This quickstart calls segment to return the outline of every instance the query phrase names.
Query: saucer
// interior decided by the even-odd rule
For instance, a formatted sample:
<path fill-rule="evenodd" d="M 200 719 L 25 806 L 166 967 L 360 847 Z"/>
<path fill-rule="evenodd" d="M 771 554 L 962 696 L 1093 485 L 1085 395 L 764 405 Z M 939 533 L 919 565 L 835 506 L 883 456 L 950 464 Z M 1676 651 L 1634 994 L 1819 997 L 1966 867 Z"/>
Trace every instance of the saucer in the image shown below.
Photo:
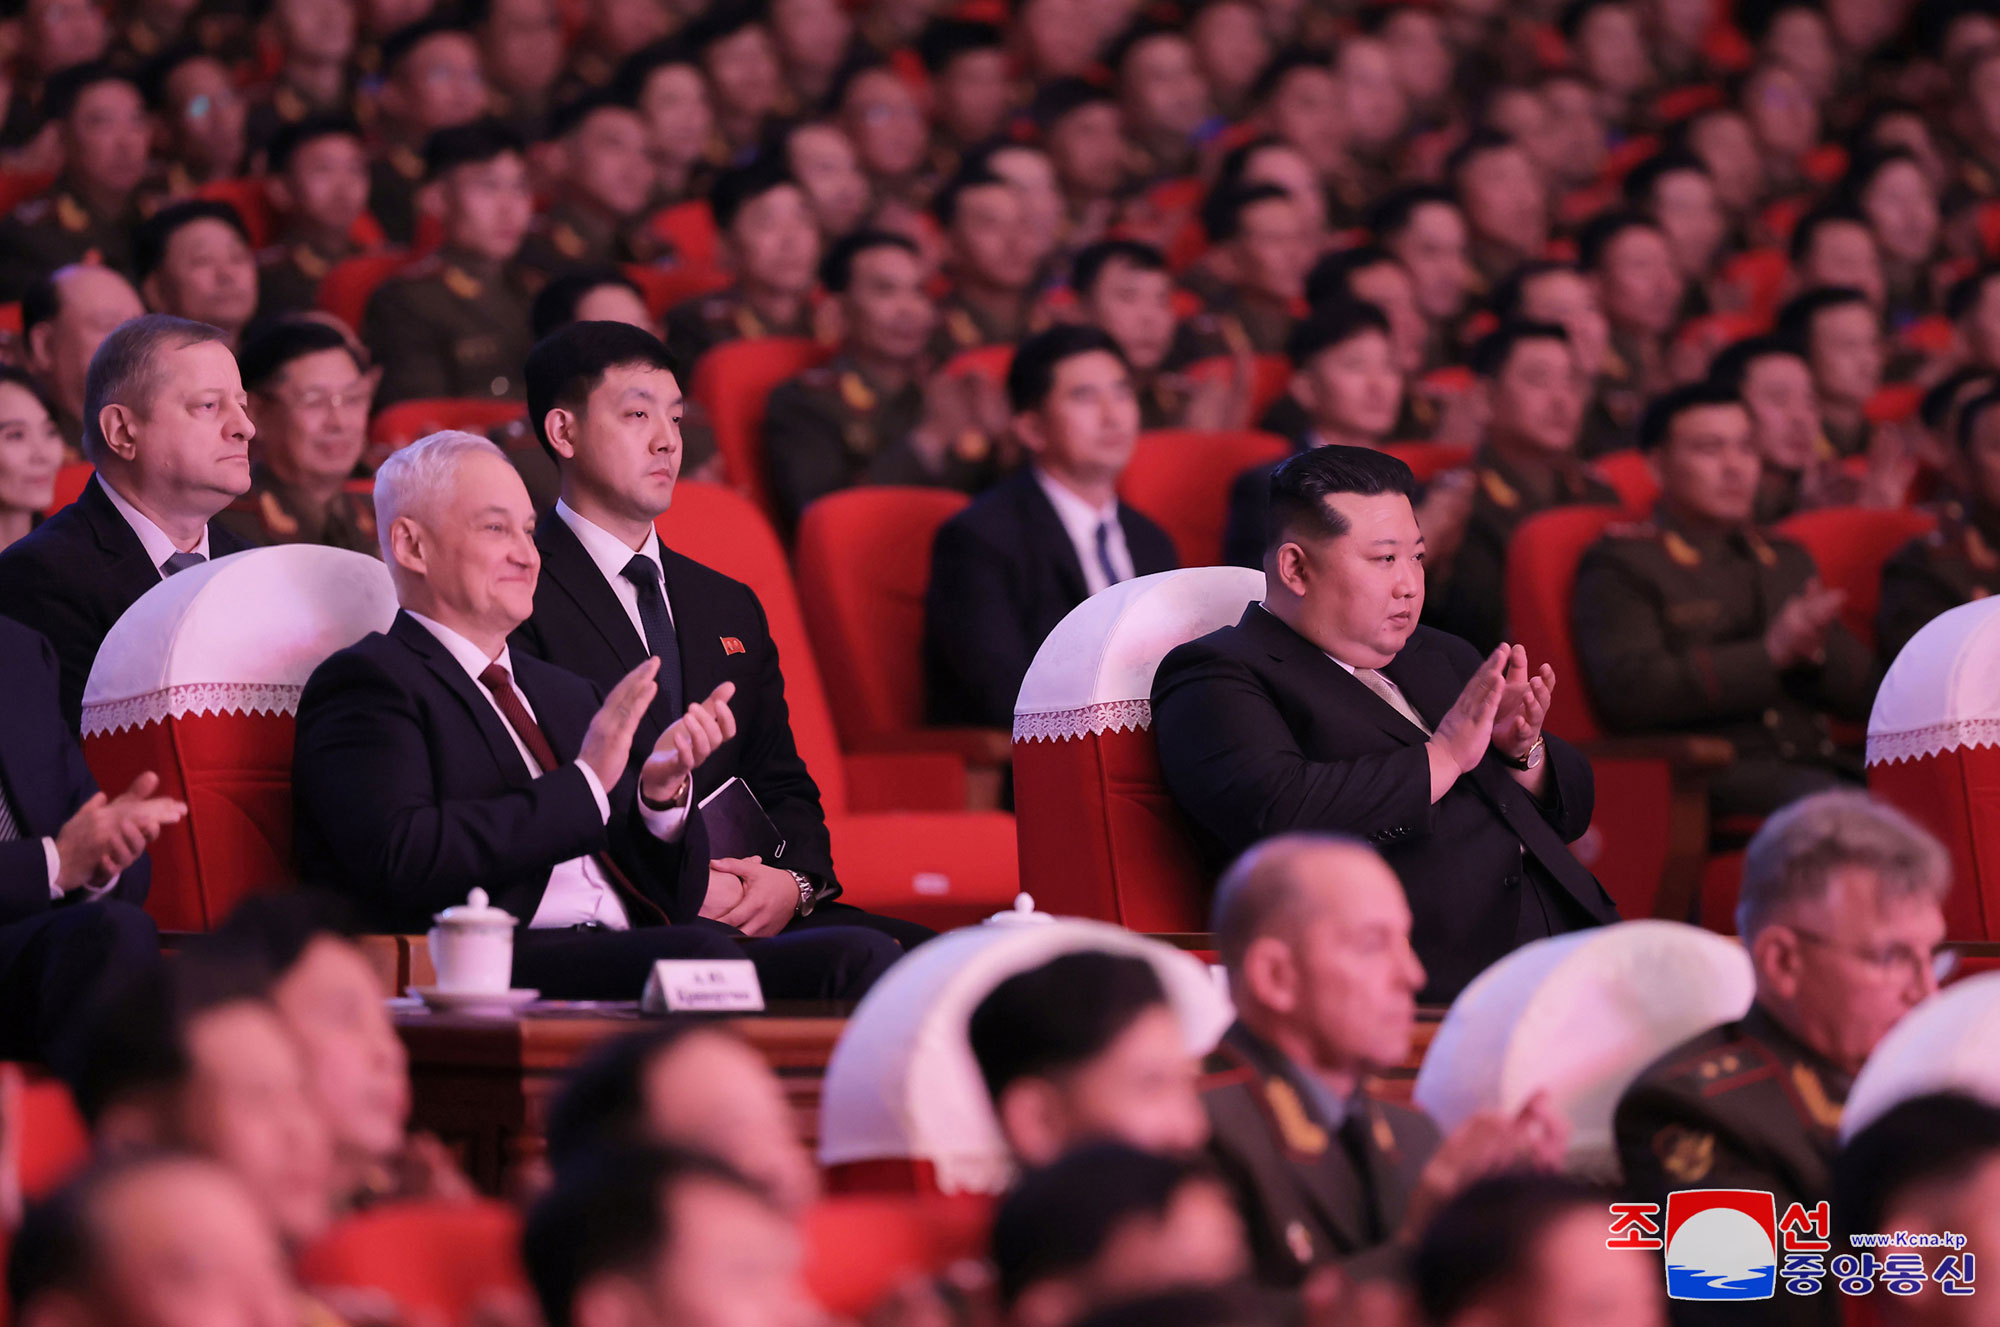
<path fill-rule="evenodd" d="M 518 988 L 499 992 L 451 991 L 435 987 L 411 987 L 410 991 L 434 1011 L 447 1013 L 506 1014 L 535 1001 L 539 996 L 539 990 Z"/>

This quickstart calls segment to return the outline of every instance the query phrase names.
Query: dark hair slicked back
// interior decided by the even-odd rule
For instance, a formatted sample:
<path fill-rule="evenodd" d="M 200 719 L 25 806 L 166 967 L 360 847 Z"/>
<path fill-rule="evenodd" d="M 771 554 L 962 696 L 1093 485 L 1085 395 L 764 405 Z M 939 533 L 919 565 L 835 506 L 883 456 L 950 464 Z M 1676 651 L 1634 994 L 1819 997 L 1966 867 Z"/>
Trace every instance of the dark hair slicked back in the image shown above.
<path fill-rule="evenodd" d="M 528 354 L 524 369 L 529 418 L 537 439 L 559 467 L 562 462 L 550 446 L 545 419 L 549 412 L 559 407 L 579 411 L 610 369 L 634 364 L 678 374 L 676 362 L 660 339 L 643 329 L 619 322 L 587 321 L 570 323 L 537 343 Z"/>
<path fill-rule="evenodd" d="M 1326 501 L 1337 493 L 1371 497 L 1398 493 L 1408 498 L 1416 491 L 1415 477 L 1407 464 L 1395 456 L 1370 449 L 1333 445 L 1318 447 L 1287 460 L 1271 474 L 1267 550 L 1298 538 L 1338 538 L 1348 533 L 1348 523 Z"/>

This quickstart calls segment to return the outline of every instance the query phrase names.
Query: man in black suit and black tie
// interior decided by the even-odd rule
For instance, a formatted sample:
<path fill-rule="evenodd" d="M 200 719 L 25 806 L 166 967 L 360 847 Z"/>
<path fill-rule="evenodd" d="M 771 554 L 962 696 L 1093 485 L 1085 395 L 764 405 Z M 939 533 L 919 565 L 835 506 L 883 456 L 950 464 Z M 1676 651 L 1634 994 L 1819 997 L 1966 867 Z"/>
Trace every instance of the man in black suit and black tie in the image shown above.
<path fill-rule="evenodd" d="M 151 880 L 145 849 L 164 825 L 181 820 L 186 808 L 176 800 L 154 796 L 158 779 L 147 772 L 115 799 L 100 793 L 75 738 L 64 727 L 58 704 L 58 669 L 54 651 L 40 634 L 0 617 L 0 695 L 6 696 L 6 722 L 0 722 L 0 1059 L 56 1058 L 104 984 L 142 972 L 158 959 L 158 932 L 142 908 Z"/>
<path fill-rule="evenodd" d="M 1174 568 L 1179 564 L 1170 538 L 1159 526 L 1117 498 L 1116 483 L 1131 459 L 1139 430 L 1139 405 L 1129 368 L 1117 344 L 1098 328 L 1065 324 L 1029 337 L 1017 348 L 1006 379 L 1015 435 L 1030 457 L 1027 464 L 944 525 L 936 535 L 926 599 L 925 652 L 929 718 L 939 724 L 1010 728 L 1017 693 L 1035 653 L 1051 630 L 1085 598 L 1121 581 Z"/>
<path fill-rule="evenodd" d="M 1501 646 L 1483 660 L 1465 641 L 1418 625 L 1424 601 L 1423 539 L 1409 501 L 1414 479 L 1403 461 L 1365 449 L 1329 445 L 1295 457 L 1273 475 L 1265 599 L 1248 607 L 1239 623 L 1174 649 L 1160 664 L 1153 686 L 1153 724 L 1165 781 L 1210 861 L 1218 866 L 1263 838 L 1290 830 L 1335 830 L 1373 841 L 1402 879 L 1414 917 L 1413 944 L 1429 976 L 1421 998 L 1446 1003 L 1485 967 L 1527 941 L 1618 919 L 1610 897 L 1564 846 L 1588 828 L 1595 795 L 1589 764 L 1567 744 L 1540 732 L 1556 677 L 1546 664 L 1533 673 L 1520 646 Z"/>
<path fill-rule="evenodd" d="M 100 344 L 87 369 L 84 452 L 97 471 L 79 499 L 0 554 L 0 611 L 44 635 L 54 648 L 61 672 L 61 714 L 73 734 L 79 731 L 84 688 L 100 644 L 119 616 L 164 576 L 252 546 L 209 520 L 250 487 L 249 441 L 254 433 L 237 365 L 220 328 L 154 313 L 123 323 Z"/>
<path fill-rule="evenodd" d="M 663 546 L 653 523 L 670 506 L 681 463 L 682 390 L 667 348 L 649 332 L 618 322 L 572 323 L 545 338 L 530 352 L 525 373 L 532 426 L 559 469 L 562 497 L 536 524 L 535 540 L 543 561 L 532 617 L 513 634 L 513 647 L 606 686 L 652 657 L 658 660 L 657 690 L 639 725 L 635 751 L 645 751 L 701 696 L 729 684 L 737 735 L 710 753 L 693 776 L 696 803 L 733 778 L 741 778 L 783 841 L 769 861 L 758 855 L 711 859 L 703 913 L 757 938 L 829 926 L 870 926 L 910 947 L 934 934 L 918 924 L 877 916 L 838 901 L 840 892 L 818 790 L 795 746 L 777 651 L 755 591 Z"/>
<path fill-rule="evenodd" d="M 726 680 L 688 708 L 637 761 L 630 760 L 633 739 L 658 688 L 659 659 L 649 656 L 605 692 L 581 677 L 509 648 L 508 638 L 532 613 L 540 563 L 528 493 L 502 451 L 478 436 L 447 431 L 394 454 L 376 473 L 375 504 L 384 555 L 403 607 L 391 627 L 333 655 L 314 671 L 299 702 L 294 755 L 295 841 L 303 877 L 355 896 L 367 923 L 391 931 L 423 930 L 433 914 L 479 889 L 525 924 L 515 942 L 514 982 L 560 998 L 635 998 L 656 958 L 747 958 L 754 960 L 766 995 L 775 998 L 857 998 L 902 951 L 888 936 L 855 927 L 755 939 L 712 917 L 705 826 L 691 795 L 693 770 L 737 733 Z"/>

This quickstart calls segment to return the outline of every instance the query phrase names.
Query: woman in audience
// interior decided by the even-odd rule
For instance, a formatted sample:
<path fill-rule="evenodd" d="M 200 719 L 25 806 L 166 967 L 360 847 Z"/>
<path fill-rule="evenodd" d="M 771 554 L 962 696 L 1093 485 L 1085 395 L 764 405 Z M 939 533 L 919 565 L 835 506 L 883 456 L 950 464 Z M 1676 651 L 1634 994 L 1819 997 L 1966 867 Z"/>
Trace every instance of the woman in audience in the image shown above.
<path fill-rule="evenodd" d="M 62 441 L 46 396 L 34 380 L 18 369 L 0 365 L 0 549 L 26 535 L 53 502 L 56 476 L 62 462 Z"/>

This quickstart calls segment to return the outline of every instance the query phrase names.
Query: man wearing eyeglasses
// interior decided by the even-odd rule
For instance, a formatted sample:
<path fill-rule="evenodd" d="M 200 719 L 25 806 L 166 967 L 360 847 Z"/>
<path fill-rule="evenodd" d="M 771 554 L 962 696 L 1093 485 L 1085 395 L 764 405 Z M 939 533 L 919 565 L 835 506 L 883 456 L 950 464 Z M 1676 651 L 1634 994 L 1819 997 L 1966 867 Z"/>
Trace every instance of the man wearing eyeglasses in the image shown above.
<path fill-rule="evenodd" d="M 263 544 L 317 543 L 380 556 L 371 498 L 346 489 L 365 448 L 369 406 L 379 373 L 362 367 L 345 336 L 328 322 L 298 317 L 272 324 L 244 347 L 238 358 L 256 431 L 252 449 L 252 487 L 215 518 L 234 533 Z"/>
<path fill-rule="evenodd" d="M 1663 1205 L 1675 1189 L 1738 1188 L 1772 1192 L 1780 1219 L 1794 1201 L 1809 1210 L 1830 1196 L 1841 1113 L 1854 1077 L 1876 1045 L 1911 1008 L 1936 992 L 1950 955 L 1940 949 L 1946 930 L 1941 906 L 1950 885 L 1949 858 L 1940 843 L 1904 815 L 1858 791 L 1834 790 L 1807 796 L 1772 815 L 1747 848 L 1736 921 L 1755 973 L 1755 999 L 1742 1019 L 1704 1031 L 1657 1060 L 1627 1089 L 1615 1112 L 1615 1133 L 1629 1196 Z M 1831 1280 L 1820 1297 L 1779 1296 L 1758 1321 L 1828 1323 L 1840 1320 Z M 1672 1306 L 1676 1325 L 1717 1320 L 1728 1312 L 1677 1299 Z"/>

